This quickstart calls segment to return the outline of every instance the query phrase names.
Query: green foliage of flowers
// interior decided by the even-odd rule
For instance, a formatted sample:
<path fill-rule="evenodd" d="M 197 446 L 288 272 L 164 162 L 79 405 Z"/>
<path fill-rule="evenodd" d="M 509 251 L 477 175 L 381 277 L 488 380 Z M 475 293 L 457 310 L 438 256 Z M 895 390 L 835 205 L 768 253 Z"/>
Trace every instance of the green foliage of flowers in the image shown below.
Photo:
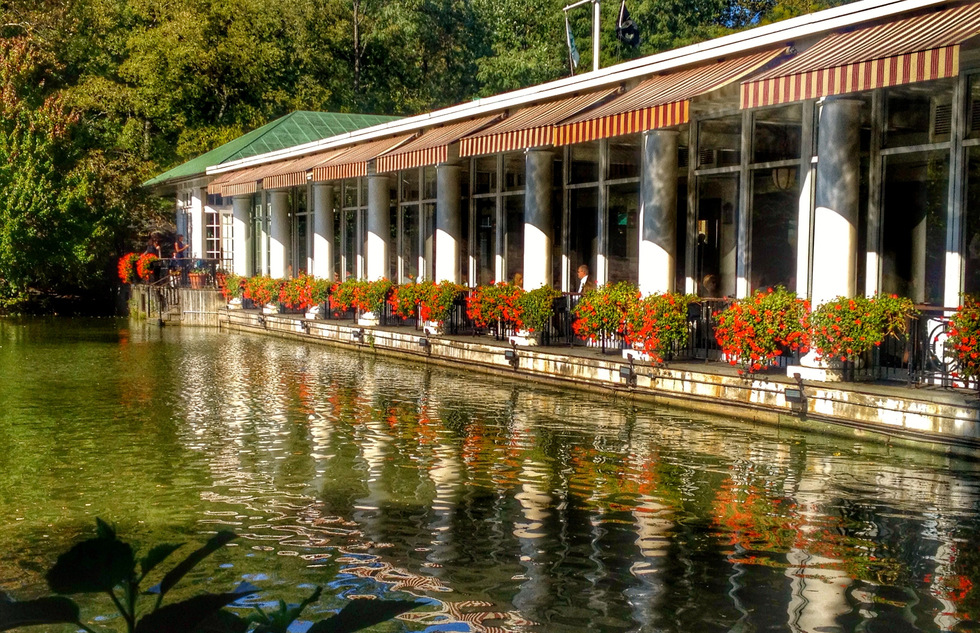
<path fill-rule="evenodd" d="M 775 364 L 779 356 L 788 351 L 808 351 L 810 303 L 781 287 L 758 291 L 749 297 L 735 301 L 717 316 L 716 338 L 726 359 L 733 365 L 741 365 L 740 371 L 760 371 Z"/>
<path fill-rule="evenodd" d="M 636 286 L 628 282 L 621 282 L 614 284 L 608 284 L 586 293 L 581 299 L 573 312 L 577 318 L 573 325 L 576 335 L 594 342 L 599 341 L 606 337 L 624 330 L 627 316 L 641 297 Z"/>
<path fill-rule="evenodd" d="M 810 316 L 811 334 L 811 345 L 817 352 L 822 360 L 832 360 L 851 361 L 883 342 L 888 336 L 897 337 L 907 334 L 907 321 L 917 313 L 911 300 L 893 295 L 877 295 L 871 298 L 861 296 L 852 298 L 838 297 L 817 307 Z"/>
<path fill-rule="evenodd" d="M 518 300 L 523 290 L 519 287 L 508 283 L 502 282 L 492 285 L 482 286 L 472 290 L 467 300 L 467 313 L 470 319 L 479 327 L 487 328 L 499 323 L 520 329 L 522 325 Z"/>
<path fill-rule="evenodd" d="M 275 279 L 267 276 L 257 276 L 248 279 L 245 284 L 244 297 L 249 299 L 256 303 L 257 306 L 262 306 L 278 300 L 283 280 L 279 279 Z"/>
<path fill-rule="evenodd" d="M 466 291 L 466 287 L 447 281 L 436 284 L 428 281 L 420 284 L 418 296 L 421 318 L 425 321 L 441 323 L 447 319 L 457 297 Z"/>
<path fill-rule="evenodd" d="M 421 293 L 424 289 L 424 283 L 418 283 L 412 282 L 394 287 L 389 298 L 389 303 L 394 314 L 402 318 L 412 318 L 416 316 Z"/>
<path fill-rule="evenodd" d="M 688 294 L 665 293 L 649 295 L 636 301 L 627 312 L 625 324 L 625 333 L 627 342 L 641 347 L 655 363 L 662 363 L 665 356 L 686 345 L 688 341 L 688 306 L 698 300 L 697 296 Z"/>
<path fill-rule="evenodd" d="M 980 377 L 980 297 L 964 294 L 962 304 L 951 318 L 949 328 L 947 332 L 948 338 L 947 344 L 952 350 L 958 365 L 955 376 L 969 380 Z"/>
<path fill-rule="evenodd" d="M 520 319 L 523 329 L 533 333 L 543 331 L 549 324 L 554 313 L 554 300 L 561 296 L 560 292 L 548 286 L 543 286 L 533 290 L 524 292 L 518 297 L 518 305 L 520 312 Z"/>
<path fill-rule="evenodd" d="M 225 284 L 221 288 L 222 295 L 226 301 L 237 298 L 242 298 L 245 288 L 246 278 L 234 273 L 227 273 L 225 277 Z"/>
<path fill-rule="evenodd" d="M 356 307 L 357 299 L 362 287 L 368 282 L 353 278 L 348 279 L 335 285 L 330 297 L 330 304 L 332 310 L 347 311 Z"/>
<path fill-rule="evenodd" d="M 392 281 L 385 279 L 374 281 L 367 281 L 350 278 L 334 286 L 330 300 L 332 309 L 346 311 L 353 308 L 362 312 L 379 314 L 393 287 Z"/>

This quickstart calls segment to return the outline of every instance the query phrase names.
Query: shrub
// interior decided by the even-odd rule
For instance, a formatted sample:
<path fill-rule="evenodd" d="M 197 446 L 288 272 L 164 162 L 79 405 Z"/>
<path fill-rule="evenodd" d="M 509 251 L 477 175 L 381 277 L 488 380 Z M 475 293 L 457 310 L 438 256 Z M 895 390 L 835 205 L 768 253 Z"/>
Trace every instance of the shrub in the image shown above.
<path fill-rule="evenodd" d="M 948 345 L 951 349 L 957 361 L 958 366 L 954 376 L 968 380 L 980 377 L 980 298 L 969 295 L 964 295 L 962 304 L 951 318 L 950 326 L 947 332 L 948 336 Z"/>
<path fill-rule="evenodd" d="M 381 279 L 375 281 L 363 282 L 355 294 L 355 307 L 363 312 L 368 312 L 376 314 L 380 314 L 393 286 L 392 281 L 385 279 Z"/>
<path fill-rule="evenodd" d="M 613 284 L 608 284 L 585 293 L 574 310 L 576 318 L 573 327 L 576 335 L 594 342 L 599 341 L 610 335 L 624 330 L 627 315 L 640 298 L 640 293 L 636 286 L 628 282 L 621 282 Z"/>
<path fill-rule="evenodd" d="M 554 300 L 561 296 L 560 292 L 548 286 L 544 286 L 520 294 L 517 300 L 522 328 L 530 332 L 542 332 L 549 324 L 554 313 Z"/>
<path fill-rule="evenodd" d="M 787 351 L 808 352 L 809 302 L 782 287 L 757 292 L 750 297 L 736 301 L 723 311 L 715 315 L 718 323 L 715 334 L 724 355 L 732 365 L 742 365 L 738 373 L 759 371 L 775 364 L 777 358 Z"/>
<path fill-rule="evenodd" d="M 853 360 L 883 342 L 887 336 L 899 337 L 907 334 L 907 319 L 916 313 L 912 301 L 906 298 L 899 298 L 895 295 L 878 295 L 870 299 L 862 296 L 853 298 L 839 297 L 818 307 L 810 316 L 811 334 L 811 345 L 817 352 L 821 360 Z"/>
<path fill-rule="evenodd" d="M 391 305 L 393 313 L 402 318 L 411 318 L 416 316 L 419 302 L 419 296 L 424 284 L 413 282 L 394 287 L 389 298 L 389 304 Z"/>
<path fill-rule="evenodd" d="M 283 280 L 279 287 L 278 301 L 289 308 L 296 309 L 301 308 L 302 300 L 301 294 L 304 283 L 303 278 L 307 275 L 300 275 L 299 277 Z"/>
<path fill-rule="evenodd" d="M 418 297 L 421 318 L 425 321 L 429 321 L 441 323 L 447 319 L 457 297 L 466 291 L 466 287 L 446 280 L 438 284 L 427 282 L 419 283 Z"/>
<path fill-rule="evenodd" d="M 676 349 L 687 345 L 689 332 L 687 319 L 689 305 L 699 300 L 696 296 L 674 293 L 648 295 L 635 302 L 626 315 L 625 334 L 627 342 L 639 346 L 656 363 L 662 363 L 665 355 L 670 354 Z"/>
<path fill-rule="evenodd" d="M 502 282 L 494 285 L 482 286 L 475 289 L 471 292 L 467 300 L 467 313 L 470 319 L 479 327 L 489 327 L 499 322 L 510 324 L 519 329 L 524 326 L 520 318 L 519 298 L 522 292 L 522 288 Z"/>
<path fill-rule="evenodd" d="M 258 276 L 247 279 L 245 286 L 244 296 L 261 306 L 271 303 L 279 298 L 280 291 L 280 287 L 283 282 L 280 280 L 265 276 Z"/>
<path fill-rule="evenodd" d="M 306 310 L 325 303 L 328 301 L 333 285 L 329 280 L 315 277 L 311 275 L 302 275 L 299 287 L 300 301 L 300 307 Z"/>
<path fill-rule="evenodd" d="M 135 253 L 128 253 L 120 258 L 118 264 L 118 273 L 120 280 L 124 283 L 130 284 L 137 280 L 136 266 L 140 256 Z"/>
<path fill-rule="evenodd" d="M 225 283 L 221 288 L 222 295 L 226 301 L 236 298 L 241 298 L 244 292 L 244 286 L 246 279 L 243 277 L 233 273 L 227 273 L 225 279 Z"/>

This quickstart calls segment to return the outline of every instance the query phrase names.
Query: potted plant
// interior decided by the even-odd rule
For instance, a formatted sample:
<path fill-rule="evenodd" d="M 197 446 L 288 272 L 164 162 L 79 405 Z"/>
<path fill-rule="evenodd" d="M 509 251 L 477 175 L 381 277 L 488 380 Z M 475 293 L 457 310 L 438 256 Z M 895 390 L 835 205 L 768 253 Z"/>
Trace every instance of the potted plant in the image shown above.
<path fill-rule="evenodd" d="M 145 281 L 149 281 L 152 275 L 152 264 L 160 259 L 157 255 L 150 253 L 144 253 L 137 258 L 136 270 L 139 278 Z"/>
<path fill-rule="evenodd" d="M 509 339 L 513 343 L 519 345 L 540 345 L 545 331 L 550 324 L 554 311 L 554 300 L 561 296 L 560 292 L 548 286 L 543 286 L 533 290 L 520 293 L 517 300 L 521 328 Z"/>
<path fill-rule="evenodd" d="M 627 315 L 641 296 L 636 286 L 628 282 L 620 282 L 613 284 L 608 284 L 585 293 L 574 310 L 575 320 L 573 327 L 575 334 L 594 345 L 599 344 L 604 351 L 612 336 L 623 332 Z"/>
<path fill-rule="evenodd" d="M 298 310 L 304 307 L 302 301 L 302 290 L 305 283 L 304 279 L 307 275 L 301 275 L 298 277 L 282 280 L 279 286 L 278 300 L 279 304 L 279 312 L 284 313 Z"/>
<path fill-rule="evenodd" d="M 226 274 L 225 284 L 219 289 L 228 304 L 228 309 L 241 309 L 243 306 L 242 298 L 243 298 L 245 278 L 233 273 Z"/>
<path fill-rule="evenodd" d="M 778 358 L 787 352 L 807 352 L 809 348 L 809 322 L 810 306 L 808 301 L 797 297 L 795 293 L 779 288 L 758 291 L 750 297 L 735 301 L 723 311 L 716 314 L 717 324 L 715 335 L 724 356 L 731 365 L 740 365 L 739 374 L 750 373 L 766 369 L 776 364 Z"/>
<path fill-rule="evenodd" d="M 418 308 L 421 294 L 425 287 L 424 283 L 419 283 L 411 282 L 409 283 L 400 285 L 393 288 L 388 301 L 393 314 L 403 319 L 418 318 Z"/>
<path fill-rule="evenodd" d="M 206 286 L 208 270 L 198 261 L 191 270 L 188 275 L 189 282 L 192 289 L 202 289 Z"/>
<path fill-rule="evenodd" d="M 374 281 L 363 282 L 355 294 L 354 305 L 361 313 L 358 318 L 358 325 L 365 326 L 377 326 L 380 322 L 381 312 L 393 285 L 391 281 L 386 279 L 382 279 Z"/>
<path fill-rule="evenodd" d="M 335 284 L 330 294 L 330 303 L 331 309 L 337 313 L 346 312 L 356 308 L 357 298 L 361 288 L 366 282 L 353 278 L 349 278 L 341 283 Z"/>
<path fill-rule="evenodd" d="M 311 275 L 304 275 L 299 289 L 300 293 L 300 306 L 305 312 L 305 317 L 309 319 L 321 318 L 326 314 L 327 304 L 333 284 L 325 279 L 317 278 Z"/>
<path fill-rule="evenodd" d="M 424 331 L 430 335 L 442 335 L 444 328 L 444 324 L 450 314 L 456 299 L 467 289 L 463 286 L 447 281 L 436 284 L 427 281 L 418 285 L 419 314 L 424 324 Z"/>
<path fill-rule="evenodd" d="M 135 253 L 129 253 L 124 255 L 119 259 L 118 266 L 118 275 L 123 284 L 131 284 L 135 282 L 137 278 L 137 272 L 136 267 L 139 260 L 140 256 Z"/>
<path fill-rule="evenodd" d="M 970 295 L 964 295 L 962 304 L 951 318 L 947 334 L 947 347 L 951 352 L 956 362 L 956 368 L 952 375 L 966 382 L 977 379 L 980 375 L 980 298 Z"/>
<path fill-rule="evenodd" d="M 504 329 L 508 326 L 518 329 L 522 328 L 518 298 L 523 291 L 520 287 L 503 282 L 497 284 L 478 287 L 472 291 L 467 299 L 467 313 L 470 319 L 480 328 L 494 329 L 493 335 L 500 339 L 503 335 Z"/>
<path fill-rule="evenodd" d="M 624 330 L 626 341 L 642 354 L 643 359 L 655 364 L 661 364 L 677 350 L 683 348 L 688 343 L 688 307 L 698 299 L 695 295 L 672 293 L 650 295 L 639 299 L 627 311 Z"/>
<path fill-rule="evenodd" d="M 264 314 L 273 314 L 278 312 L 278 307 L 271 302 L 278 299 L 281 280 L 274 279 L 266 276 L 259 276 L 251 278 L 247 281 L 244 296 L 252 301 L 261 308 Z"/>
<path fill-rule="evenodd" d="M 811 337 L 811 347 L 817 352 L 817 360 L 827 363 L 859 363 L 867 352 L 880 345 L 889 336 L 898 338 L 907 334 L 908 320 L 917 313 L 911 300 L 893 295 L 877 295 L 871 298 L 861 296 L 852 298 L 839 297 L 821 305 L 810 315 Z"/>

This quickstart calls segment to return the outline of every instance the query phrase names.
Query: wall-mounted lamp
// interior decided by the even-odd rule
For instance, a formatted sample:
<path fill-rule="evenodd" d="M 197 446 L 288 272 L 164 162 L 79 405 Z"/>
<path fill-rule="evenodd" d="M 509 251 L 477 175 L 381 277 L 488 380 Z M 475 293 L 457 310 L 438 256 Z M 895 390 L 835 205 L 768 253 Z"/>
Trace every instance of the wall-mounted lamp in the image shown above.
<path fill-rule="evenodd" d="M 257 318 L 257 322 L 265 328 L 267 328 L 267 321 L 264 315 L 258 315 Z"/>
<path fill-rule="evenodd" d="M 796 168 L 790 167 L 784 167 L 782 168 L 774 168 L 772 171 L 772 180 L 777 189 L 782 190 L 786 190 L 796 183 Z"/>
<path fill-rule="evenodd" d="M 364 335 L 364 331 L 365 330 L 361 329 L 351 331 L 352 340 L 356 341 L 363 344 Z"/>
<path fill-rule="evenodd" d="M 516 345 L 510 349 L 505 350 L 504 355 L 505 360 L 516 370 L 519 364 L 519 355 L 516 349 Z"/>
<path fill-rule="evenodd" d="M 807 399 L 801 374 L 797 373 L 793 375 L 797 382 L 797 386 L 793 387 L 786 387 L 784 391 L 784 397 L 787 403 L 789 403 L 792 411 L 799 414 L 804 417 L 807 411 Z"/>
<path fill-rule="evenodd" d="M 636 386 L 636 381 L 637 379 L 635 370 L 632 361 L 632 357 L 630 357 L 631 363 L 632 364 L 620 366 L 619 372 L 620 378 L 626 382 L 631 387 Z"/>
<path fill-rule="evenodd" d="M 418 338 L 418 344 L 420 348 L 425 350 L 427 355 L 431 355 L 431 344 L 428 338 Z"/>
<path fill-rule="evenodd" d="M 304 321 L 300 321 L 301 326 L 304 331 L 306 334 L 310 334 L 310 324 L 308 321 L 302 320 Z"/>

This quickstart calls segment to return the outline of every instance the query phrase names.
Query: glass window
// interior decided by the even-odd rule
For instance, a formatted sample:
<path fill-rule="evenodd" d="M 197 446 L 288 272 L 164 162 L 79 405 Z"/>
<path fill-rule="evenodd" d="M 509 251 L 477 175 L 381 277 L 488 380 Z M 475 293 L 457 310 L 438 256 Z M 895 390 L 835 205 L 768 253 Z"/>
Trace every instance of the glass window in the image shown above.
<path fill-rule="evenodd" d="M 496 156 L 485 156 L 474 159 L 474 173 L 473 194 L 480 194 L 495 193 L 497 190 L 497 161 Z"/>
<path fill-rule="evenodd" d="M 333 233 L 334 237 L 333 260 L 334 281 L 340 281 L 343 268 L 343 252 L 341 247 L 343 238 L 343 214 L 334 208 L 333 219 Z"/>
<path fill-rule="evenodd" d="M 460 268 L 459 279 L 461 284 L 469 285 L 469 240 L 470 218 L 469 173 L 467 169 L 461 169 L 460 178 L 461 182 L 460 227 L 461 227 L 460 236 L 457 246 L 459 254 L 459 262 Z"/>
<path fill-rule="evenodd" d="M 401 206 L 402 220 L 402 234 L 400 254 L 402 259 L 403 275 L 402 284 L 414 280 L 418 280 L 419 249 L 419 208 L 417 204 L 410 204 Z"/>
<path fill-rule="evenodd" d="M 638 282 L 638 248 L 639 244 L 638 227 L 639 182 L 609 186 L 608 193 L 606 224 L 608 237 L 607 251 L 608 271 L 608 282 L 630 281 L 634 283 Z"/>
<path fill-rule="evenodd" d="M 344 236 L 343 253 L 344 258 L 342 270 L 341 281 L 345 280 L 356 275 L 357 235 L 357 213 L 356 209 L 348 209 L 343 212 L 344 218 Z"/>
<path fill-rule="evenodd" d="M 677 199 L 677 208 L 675 242 L 676 246 L 675 257 L 675 292 L 685 292 L 686 276 L 687 228 L 687 214 L 688 210 L 687 189 L 687 178 L 681 176 L 678 180 Z"/>
<path fill-rule="evenodd" d="M 980 136 L 980 75 L 972 75 L 969 79 L 970 86 L 969 101 L 969 107 L 967 121 L 967 136 L 974 137 Z"/>
<path fill-rule="evenodd" d="M 699 122 L 699 145 L 698 168 L 711 168 L 740 165 L 741 132 L 741 114 Z"/>
<path fill-rule="evenodd" d="M 802 104 L 795 104 L 789 106 L 756 112 L 753 116 L 753 162 L 766 162 L 796 159 L 801 158 L 802 128 Z"/>
<path fill-rule="evenodd" d="M 573 282 L 577 279 L 575 273 L 580 265 L 588 265 L 591 275 L 595 275 L 598 251 L 598 188 L 587 188 L 569 191 L 569 256 Z"/>
<path fill-rule="evenodd" d="M 496 200 L 492 198 L 482 198 L 476 200 L 476 255 L 477 278 L 478 285 L 486 285 L 495 282 L 496 230 Z"/>
<path fill-rule="evenodd" d="M 422 274 L 424 278 L 429 280 L 438 281 L 434 279 L 435 275 L 435 252 L 434 248 L 435 234 L 435 217 L 436 207 L 435 203 L 423 203 L 423 226 L 424 266 Z"/>
<path fill-rule="evenodd" d="M 294 271 L 294 276 L 303 273 L 308 273 L 308 214 L 296 215 L 296 268 Z"/>
<path fill-rule="evenodd" d="M 569 183 L 576 184 L 597 182 L 599 178 L 599 141 L 589 142 L 590 143 L 575 144 L 570 146 L 570 160 Z"/>
<path fill-rule="evenodd" d="M 882 292 L 908 297 L 915 302 L 942 305 L 946 247 L 945 241 L 948 185 L 948 151 L 935 151 L 884 156 L 883 197 L 882 274 Z"/>
<path fill-rule="evenodd" d="M 398 172 L 402 188 L 401 200 L 405 202 L 411 202 L 418 201 L 420 193 L 419 182 L 419 169 L 411 169 Z"/>
<path fill-rule="evenodd" d="M 360 184 L 360 197 L 358 202 L 358 206 L 366 207 L 368 198 L 368 178 L 358 178 L 356 182 Z"/>
<path fill-rule="evenodd" d="M 523 255 L 524 219 L 524 195 L 512 195 L 504 197 L 505 224 L 504 247 L 505 264 L 506 268 L 505 273 L 507 279 L 513 281 L 516 274 L 523 274 Z"/>
<path fill-rule="evenodd" d="M 343 183 L 343 208 L 353 208 L 357 206 L 357 180 L 345 180 Z"/>
<path fill-rule="evenodd" d="M 950 141 L 952 106 L 952 80 L 917 83 L 905 86 L 886 89 L 886 106 L 884 146 L 888 148 Z"/>
<path fill-rule="evenodd" d="M 980 147 L 972 147 L 967 150 L 967 177 L 965 223 L 965 253 L 963 258 L 965 271 L 964 291 L 969 294 L 980 294 Z"/>
<path fill-rule="evenodd" d="M 794 167 L 753 170 L 752 177 L 751 251 L 751 291 L 780 286 L 795 291 L 796 283 L 799 183 L 798 170 Z"/>
<path fill-rule="evenodd" d="M 562 284 L 562 256 L 563 248 L 562 239 L 563 207 L 563 192 L 560 185 L 552 189 L 552 267 L 552 287 L 560 289 Z M 554 168 L 560 173 L 561 161 L 556 161 Z"/>
<path fill-rule="evenodd" d="M 525 186 L 525 158 L 523 153 L 509 153 L 504 155 L 503 159 L 504 169 L 504 191 L 513 191 L 524 190 Z"/>
<path fill-rule="evenodd" d="M 736 252 L 738 215 L 739 179 L 737 174 L 723 174 L 698 178 L 697 250 L 695 268 L 695 276 L 699 295 L 706 297 L 720 297 L 734 295 L 736 291 Z"/>
<path fill-rule="evenodd" d="M 437 196 L 437 177 L 436 168 L 433 166 L 423 167 L 424 193 L 424 199 L 429 200 L 434 200 Z"/>
<path fill-rule="evenodd" d="M 388 255 L 388 272 L 386 276 L 395 283 L 399 283 L 398 272 L 399 249 L 398 234 L 398 217 L 397 192 L 392 188 L 389 192 L 390 197 L 389 216 L 389 232 L 387 253 Z M 396 183 L 392 178 L 389 183 Z"/>
<path fill-rule="evenodd" d="M 642 161 L 641 137 L 637 134 L 617 138 L 609 142 L 608 149 L 609 156 L 607 172 L 607 178 L 611 180 L 618 179 L 639 177 Z"/>
<path fill-rule="evenodd" d="M 220 241 L 221 237 L 219 219 L 219 214 L 214 212 L 207 212 L 205 215 L 205 258 L 210 259 L 221 260 L 221 246 Z"/>

